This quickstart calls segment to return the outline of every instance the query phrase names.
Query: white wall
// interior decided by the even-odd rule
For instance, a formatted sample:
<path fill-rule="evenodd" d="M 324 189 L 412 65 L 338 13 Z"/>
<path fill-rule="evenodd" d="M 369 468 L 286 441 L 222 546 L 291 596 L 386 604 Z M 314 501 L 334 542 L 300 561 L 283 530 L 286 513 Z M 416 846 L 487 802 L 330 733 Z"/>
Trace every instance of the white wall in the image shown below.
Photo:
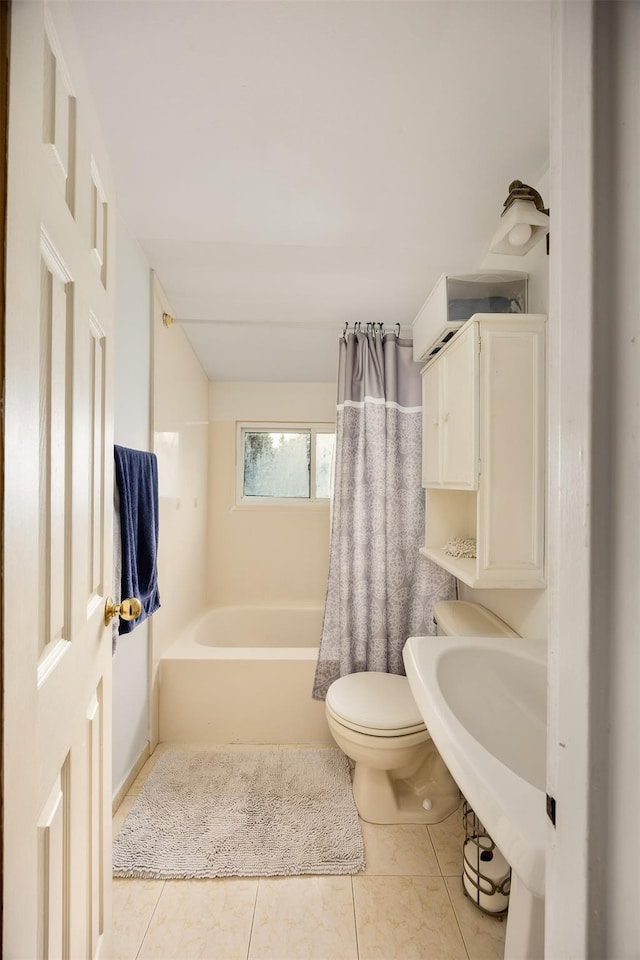
<path fill-rule="evenodd" d="M 323 604 L 326 592 L 329 548 L 329 505 L 235 507 L 236 464 L 236 421 L 323 422 L 335 424 L 336 383 L 219 383 L 210 384 L 210 432 L 211 464 L 209 494 L 210 509 L 209 532 L 209 602 L 215 605 L 260 602 Z"/>
<path fill-rule="evenodd" d="M 459 598 L 483 604 L 512 626 L 521 636 L 542 638 L 547 636 L 547 590 L 474 590 L 459 582 Z M 542 240 L 525 256 L 505 256 L 488 253 L 478 269 L 487 270 L 521 270 L 529 273 L 528 294 L 528 308 L 530 312 L 548 314 L 549 294 L 549 258 L 546 253 L 546 244 Z M 541 194 L 545 203 L 549 205 L 549 176 L 547 172 L 537 183 L 532 184 Z M 500 212 L 496 211 L 496 228 Z"/>
<path fill-rule="evenodd" d="M 151 331 L 150 268 L 141 249 L 122 220 L 118 219 L 116 225 L 116 295 L 114 387 L 114 440 L 118 445 L 145 450 L 150 450 Z M 113 662 L 113 791 L 115 796 L 147 746 L 149 731 L 148 665 L 149 642 L 149 622 L 145 621 L 131 633 L 120 636 Z M 118 357 L 135 357 L 135 364 L 119 362 Z"/>
<path fill-rule="evenodd" d="M 159 282 L 154 278 L 153 294 L 153 446 L 158 458 L 160 531 L 159 536 L 158 567 L 161 607 L 153 617 L 151 671 L 151 746 L 155 746 L 157 735 L 159 681 L 158 664 L 162 654 L 192 620 L 204 609 L 207 590 L 207 493 L 209 464 L 208 421 L 209 382 L 182 329 L 175 325 L 168 328 L 162 322 L 162 312 L 173 313 Z"/>

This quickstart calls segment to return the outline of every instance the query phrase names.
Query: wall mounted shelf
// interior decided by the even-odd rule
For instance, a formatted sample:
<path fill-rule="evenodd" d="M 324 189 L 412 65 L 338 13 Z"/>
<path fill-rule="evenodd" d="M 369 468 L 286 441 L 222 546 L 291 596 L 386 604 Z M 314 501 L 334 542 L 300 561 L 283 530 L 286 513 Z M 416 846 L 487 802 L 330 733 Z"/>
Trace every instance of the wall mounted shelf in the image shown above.
<path fill-rule="evenodd" d="M 464 324 L 423 372 L 423 485 L 426 489 L 426 527 L 423 554 L 473 588 L 541 588 L 545 587 L 544 556 L 545 475 L 545 315 L 477 314 Z M 445 552 L 445 545 L 454 537 L 474 538 L 477 543 L 477 558 L 456 558 Z"/>

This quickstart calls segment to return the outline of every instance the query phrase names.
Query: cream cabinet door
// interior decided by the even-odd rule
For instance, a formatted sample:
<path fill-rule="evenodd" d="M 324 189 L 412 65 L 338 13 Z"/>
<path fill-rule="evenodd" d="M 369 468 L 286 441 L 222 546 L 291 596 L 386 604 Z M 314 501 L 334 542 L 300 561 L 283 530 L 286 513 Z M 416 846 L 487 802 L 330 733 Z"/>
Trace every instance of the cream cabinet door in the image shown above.
<path fill-rule="evenodd" d="M 6 357 L 4 555 L 4 855 L 3 888 L 4 956 L 12 958 L 93 958 L 110 956 L 111 812 L 111 630 L 104 625 L 105 594 L 111 591 L 112 494 L 111 337 L 113 312 L 114 208 L 107 162 L 75 44 L 73 26 L 66 4 L 16 1 L 11 6 L 6 277 Z"/>
<path fill-rule="evenodd" d="M 446 347 L 438 358 L 425 368 L 422 374 L 423 404 L 423 486 L 444 488 L 477 490 L 479 471 L 479 434 L 478 411 L 479 383 L 479 343 L 478 324 L 472 323 Z"/>
<path fill-rule="evenodd" d="M 479 451 L 478 398 L 479 392 L 479 341 L 478 324 L 472 323 L 461 335 L 453 340 L 438 362 L 441 367 L 441 485 L 452 489 L 478 489 Z"/>
<path fill-rule="evenodd" d="M 440 446 L 441 432 L 440 405 L 440 364 L 433 363 L 422 371 L 423 424 L 422 439 L 422 483 L 424 487 L 439 486 L 441 481 L 441 450 Z"/>

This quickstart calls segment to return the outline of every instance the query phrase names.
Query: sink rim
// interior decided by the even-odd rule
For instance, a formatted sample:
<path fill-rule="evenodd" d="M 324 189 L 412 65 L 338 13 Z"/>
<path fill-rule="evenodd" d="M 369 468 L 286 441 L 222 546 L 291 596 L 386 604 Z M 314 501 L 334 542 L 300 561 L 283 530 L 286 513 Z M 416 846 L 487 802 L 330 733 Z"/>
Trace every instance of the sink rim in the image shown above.
<path fill-rule="evenodd" d="M 490 637 L 423 637 L 410 637 L 404 646 L 403 656 L 411 690 L 434 742 L 458 785 L 509 863 L 529 890 L 537 896 L 544 897 L 546 830 L 546 799 L 544 791 L 529 783 L 498 759 L 477 740 L 458 719 L 446 699 L 438 682 L 438 663 L 448 652 L 469 649 L 477 653 L 480 648 L 502 652 L 509 656 L 546 665 L 546 644 L 542 640 Z"/>
<path fill-rule="evenodd" d="M 456 718 L 477 743 L 516 774 L 538 789 L 545 787 L 546 778 L 547 676 L 546 664 L 538 658 L 524 657 L 486 646 L 449 644 L 436 663 L 436 680 L 449 707 Z M 522 666 L 513 669 L 513 662 L 521 663 L 525 660 L 532 664 L 533 669 L 521 687 Z M 476 723 L 477 708 L 469 718 L 469 708 L 476 693 L 481 695 L 483 707 Z M 524 741 L 517 736 L 505 737 L 505 730 L 515 730 L 528 738 Z M 518 706 L 518 718 L 510 719 L 514 705 Z"/>

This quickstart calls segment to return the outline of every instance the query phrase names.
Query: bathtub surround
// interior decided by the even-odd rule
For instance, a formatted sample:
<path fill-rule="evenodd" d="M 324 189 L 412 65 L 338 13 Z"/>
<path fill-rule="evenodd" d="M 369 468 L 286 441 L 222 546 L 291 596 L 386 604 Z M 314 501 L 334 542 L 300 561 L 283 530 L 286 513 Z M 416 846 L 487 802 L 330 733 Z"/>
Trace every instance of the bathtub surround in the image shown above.
<path fill-rule="evenodd" d="M 277 604 L 283 606 L 324 604 L 328 565 L 329 529 L 329 508 L 327 503 L 301 506 L 236 506 L 236 439 L 238 422 L 325 423 L 331 426 L 335 421 L 335 383 L 211 382 L 209 396 L 210 439 L 208 581 L 208 601 L 211 606 Z"/>
<path fill-rule="evenodd" d="M 151 749 L 157 744 L 158 704 L 158 663 L 163 653 L 181 634 L 187 625 L 205 609 L 207 577 L 207 526 L 208 442 L 208 380 L 183 331 L 175 325 L 169 329 L 162 322 L 162 312 L 175 313 L 155 276 L 153 282 L 153 449 L 158 458 L 160 535 L 158 558 L 158 579 L 162 589 L 162 606 L 152 618 L 151 691 Z"/>
<path fill-rule="evenodd" d="M 353 874 L 362 871 L 365 865 L 362 833 L 352 795 L 348 761 L 338 749 L 201 750 L 192 748 L 176 748 L 163 753 L 144 785 L 114 843 L 114 876 L 158 879 Z"/>
<path fill-rule="evenodd" d="M 422 419 L 420 365 L 412 360 L 412 341 L 377 332 L 373 333 L 351 333 L 339 340 L 339 355 L 334 497 L 328 582 L 323 630 L 313 691 L 314 698 L 323 700 L 330 683 L 342 675 L 370 670 L 403 675 L 402 649 L 409 635 L 429 635 L 435 632 L 432 613 L 434 602 L 455 597 L 455 578 L 418 554 L 424 536 L 424 492 L 421 485 Z"/>

